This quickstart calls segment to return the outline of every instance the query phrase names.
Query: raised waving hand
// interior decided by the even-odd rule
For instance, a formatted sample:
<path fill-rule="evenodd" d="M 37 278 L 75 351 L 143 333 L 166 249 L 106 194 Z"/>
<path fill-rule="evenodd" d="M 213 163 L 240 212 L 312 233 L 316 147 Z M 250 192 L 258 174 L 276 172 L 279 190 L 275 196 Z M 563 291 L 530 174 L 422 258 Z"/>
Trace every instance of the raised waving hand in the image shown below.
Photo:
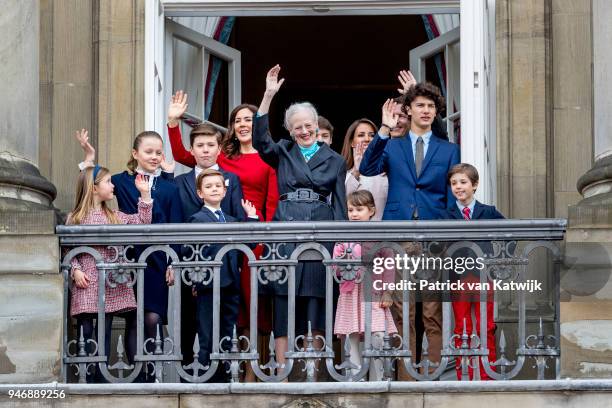
<path fill-rule="evenodd" d="M 93 166 L 95 159 L 95 150 L 93 146 L 89 142 L 88 136 L 88 132 L 86 129 L 82 129 L 79 131 L 78 129 L 75 133 L 75 137 L 83 150 L 85 156 L 84 161 L 87 164 Z"/>
<path fill-rule="evenodd" d="M 163 171 L 169 173 L 173 173 L 175 169 L 177 163 L 173 160 L 168 160 L 165 155 L 166 154 L 162 153 L 162 159 L 160 163 L 160 166 Z"/>
<path fill-rule="evenodd" d="M 141 199 L 145 202 L 151 202 L 151 194 L 149 182 L 148 177 L 150 177 L 141 174 L 137 174 L 135 180 L 135 186 L 140 193 Z"/>
<path fill-rule="evenodd" d="M 249 200 L 241 199 L 241 204 L 244 210 L 248 217 L 252 217 L 257 216 L 256 209 L 256 208 Z"/>
<path fill-rule="evenodd" d="M 283 83 L 284 83 L 285 79 L 279 79 L 279 74 L 281 67 L 277 64 L 268 71 L 266 78 L 266 90 L 264 96 L 260 105 L 258 111 L 261 115 L 268 114 L 270 104 L 273 98 L 279 90 Z"/>
<path fill-rule="evenodd" d="M 392 129 L 396 127 L 398 122 L 399 115 L 393 112 L 398 104 L 391 99 L 387 99 L 382 108 L 382 120 L 381 127 L 379 133 L 384 136 L 388 135 Z"/>
<path fill-rule="evenodd" d="M 417 84 L 417 82 L 415 78 L 411 72 L 408 70 L 403 70 L 399 72 L 398 79 L 402 87 L 397 89 L 399 93 L 403 95 L 406 94 L 409 89 L 413 86 Z"/>
<path fill-rule="evenodd" d="M 187 110 L 188 105 L 187 102 L 187 95 L 183 90 L 179 90 L 172 96 L 168 108 L 168 124 L 170 127 L 174 127 L 178 125 L 181 117 Z"/>

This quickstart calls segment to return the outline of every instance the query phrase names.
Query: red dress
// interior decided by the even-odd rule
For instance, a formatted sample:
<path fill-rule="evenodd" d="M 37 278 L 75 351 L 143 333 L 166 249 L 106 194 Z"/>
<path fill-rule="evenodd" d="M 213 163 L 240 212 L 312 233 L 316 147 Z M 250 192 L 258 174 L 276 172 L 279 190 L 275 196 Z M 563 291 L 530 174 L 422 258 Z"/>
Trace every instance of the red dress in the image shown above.
<path fill-rule="evenodd" d="M 257 153 L 242 154 L 230 159 L 222 151 L 218 157 L 217 162 L 222 169 L 236 174 L 240 181 L 244 198 L 252 202 L 255 207 L 260 220 L 271 221 L 277 206 L 279 197 L 275 170 L 265 163 Z M 185 166 L 192 167 L 196 166 L 195 157 L 184 147 L 179 126 L 168 127 L 169 139 L 174 159 Z M 250 270 L 246 257 L 241 273 L 241 285 L 243 296 L 243 300 L 238 320 L 238 325 L 243 328 L 248 326 L 250 311 Z M 261 331 L 269 331 L 270 319 L 264 317 L 269 315 L 262 309 L 264 305 L 260 303 L 258 325 Z M 257 257 L 261 255 L 262 247 L 258 246 L 254 252 Z"/>

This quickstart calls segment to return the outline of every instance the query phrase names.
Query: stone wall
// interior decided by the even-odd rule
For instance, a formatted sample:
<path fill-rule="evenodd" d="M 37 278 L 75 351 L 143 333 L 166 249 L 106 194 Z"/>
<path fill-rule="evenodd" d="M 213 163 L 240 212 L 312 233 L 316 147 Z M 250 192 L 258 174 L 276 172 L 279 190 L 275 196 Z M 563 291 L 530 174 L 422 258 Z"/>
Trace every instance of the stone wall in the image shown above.
<path fill-rule="evenodd" d="M 82 159 L 82 152 L 74 137 L 74 130 L 84 128 L 89 129 L 90 140 L 97 151 L 100 164 L 109 168 L 114 173 L 124 170 L 135 136 L 144 129 L 144 0 L 41 0 L 40 5 L 40 130 L 39 167 L 44 176 L 53 182 L 59 191 L 54 205 L 65 213 L 72 208 L 78 171 L 77 165 Z"/>
<path fill-rule="evenodd" d="M 366 408 L 375 406 L 382 408 L 423 408 L 449 406 L 460 408 L 470 408 L 480 406 L 494 406 L 498 408 L 514 408 L 518 406 L 525 408 L 548 407 L 563 408 L 584 407 L 601 408 L 609 406 L 611 383 L 594 383 L 587 387 L 575 387 L 569 382 L 554 382 L 553 386 L 540 387 L 531 380 L 522 385 L 513 380 L 511 384 L 495 384 L 491 387 L 475 384 L 455 382 L 452 386 L 438 382 L 430 384 L 416 384 L 412 383 L 390 384 L 382 382 L 349 384 L 344 388 L 335 384 L 257 384 L 253 385 L 235 384 L 202 385 L 180 384 L 175 385 L 167 384 L 128 385 L 117 391 L 118 387 L 106 385 L 100 386 L 61 386 L 56 389 L 65 390 L 65 399 L 35 400 L 19 400 L 14 405 L 20 407 L 41 406 L 58 407 L 127 407 L 139 406 L 155 408 L 208 408 L 248 406 L 254 408 L 337 408 L 345 407 Z M 14 403 L 7 396 L 8 389 L 0 387 L 0 405 Z"/>
<path fill-rule="evenodd" d="M 56 186 L 58 193 L 54 205 L 64 211 L 68 211 L 73 207 L 76 182 L 78 171 L 77 165 L 82 159 L 81 149 L 74 137 L 74 130 L 84 128 L 90 129 L 90 137 L 96 146 L 97 133 L 92 131 L 93 115 L 93 77 L 94 53 L 92 33 L 93 0 L 40 0 L 40 19 L 41 23 L 40 38 L 40 131 L 39 168 L 42 174 Z"/>
<path fill-rule="evenodd" d="M 576 204 L 581 198 L 576 189 L 576 182 L 593 164 L 591 0 L 496 0 L 497 116 L 497 154 L 498 206 L 507 217 L 567 217 L 569 205 Z M 66 212 L 72 207 L 77 164 L 81 159 L 81 152 L 72 135 L 76 128 L 88 128 L 100 162 L 115 172 L 124 170 L 134 136 L 144 129 L 144 0 L 40 0 L 40 130 L 38 158 L 40 171 L 54 183 L 59 192 L 54 205 Z M 580 376 L 580 362 L 608 363 L 606 357 L 598 360 L 588 350 L 584 351 L 569 337 L 564 337 L 564 366 L 568 375 Z M 45 273 L 31 275 L 16 267 L 4 273 L 18 287 L 23 276 L 34 277 L 33 282 L 49 278 L 49 287 L 57 289 L 59 276 Z M 2 337 L 8 328 L 8 315 L 2 314 L 0 332 L 0 370 L 11 369 L 10 349 Z M 583 231 L 578 228 L 568 235 L 577 242 L 609 234 L 610 225 L 603 225 L 595 230 Z M 592 303 L 592 315 L 584 303 L 578 309 L 603 321 L 607 303 Z M 564 323 L 583 320 L 564 303 L 561 316 Z M 585 356 L 580 361 L 571 357 L 572 353 Z M 54 238 L 48 236 L 38 243 L 45 249 L 45 240 Z M 14 236 L 15 243 L 22 239 Z"/>
<path fill-rule="evenodd" d="M 554 216 L 568 218 L 568 206 L 577 204 L 582 198 L 576 188 L 576 182 L 593 164 L 593 149 L 592 102 L 593 98 L 592 71 L 591 0 L 553 0 L 552 5 L 552 80 L 553 84 L 552 107 L 553 121 L 552 125 L 554 198 Z"/>
<path fill-rule="evenodd" d="M 548 5 L 551 0 L 498 0 L 496 4 L 497 105 L 497 156 L 498 206 L 505 215 L 512 218 L 546 217 L 551 215 L 551 176 L 550 135 L 549 118 L 551 102 L 549 62 L 550 42 L 549 20 L 550 16 Z"/>
<path fill-rule="evenodd" d="M 612 200 L 601 201 L 593 208 L 594 199 L 577 205 L 582 198 L 576 187 L 577 181 L 593 166 L 594 148 L 593 118 L 598 116 L 593 105 L 593 18 L 603 18 L 600 13 L 592 14 L 592 0 L 502 0 L 497 2 L 498 170 L 498 205 L 509 217 L 556 217 L 569 218 L 569 228 L 565 244 L 565 260 L 562 270 L 562 291 L 560 310 L 561 330 L 562 376 L 599 378 L 612 376 L 612 314 L 610 307 L 610 274 L 612 270 L 612 247 L 609 243 L 612 224 L 609 208 Z"/>
<path fill-rule="evenodd" d="M 533 217 L 568 217 L 568 206 L 578 203 L 581 197 L 576 188 L 576 182 L 592 165 L 593 140 L 592 135 L 592 75 L 591 0 L 496 0 L 497 103 L 497 154 L 498 206 L 504 214 L 512 218 Z"/>
<path fill-rule="evenodd" d="M 57 271 L 60 260 L 58 238 L 54 235 L 55 221 L 55 211 L 5 212 L 0 215 L 0 247 L 3 251 L 0 266 L 0 383 L 30 383 L 54 381 L 60 379 L 63 303 L 63 280 Z"/>
<path fill-rule="evenodd" d="M 572 178 L 565 181 L 563 177 L 573 177 L 573 173 L 567 174 L 560 164 L 567 163 L 567 169 L 583 168 L 583 174 L 577 184 L 586 198 L 575 204 L 569 193 L 560 192 L 559 197 L 570 198 L 568 212 L 569 223 L 565 251 L 566 260 L 563 276 L 564 301 L 561 306 L 562 376 L 600 378 L 612 378 L 612 195 L 607 188 L 612 182 L 611 166 L 603 159 L 591 167 L 595 160 L 607 156 L 608 162 L 612 163 L 612 157 L 606 148 L 612 145 L 610 106 L 609 80 L 611 63 L 609 48 L 612 31 L 608 25 L 612 14 L 609 2 L 599 0 L 589 1 L 560 1 L 555 20 L 560 44 L 559 51 L 563 56 L 556 65 L 558 88 L 555 110 L 556 115 L 555 128 L 561 142 L 567 142 L 555 150 L 559 157 L 560 186 L 570 190 Z"/>

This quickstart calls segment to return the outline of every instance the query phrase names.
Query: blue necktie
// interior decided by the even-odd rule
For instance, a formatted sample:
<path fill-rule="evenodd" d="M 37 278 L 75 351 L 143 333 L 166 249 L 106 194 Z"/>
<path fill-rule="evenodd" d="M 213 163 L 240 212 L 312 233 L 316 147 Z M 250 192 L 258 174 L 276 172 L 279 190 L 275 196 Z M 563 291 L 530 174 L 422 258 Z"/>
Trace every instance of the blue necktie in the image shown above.
<path fill-rule="evenodd" d="M 221 209 L 215 211 L 215 213 L 218 217 L 220 223 L 221 222 L 225 223 L 226 221 L 226 220 L 222 211 L 223 210 L 219 210 Z"/>

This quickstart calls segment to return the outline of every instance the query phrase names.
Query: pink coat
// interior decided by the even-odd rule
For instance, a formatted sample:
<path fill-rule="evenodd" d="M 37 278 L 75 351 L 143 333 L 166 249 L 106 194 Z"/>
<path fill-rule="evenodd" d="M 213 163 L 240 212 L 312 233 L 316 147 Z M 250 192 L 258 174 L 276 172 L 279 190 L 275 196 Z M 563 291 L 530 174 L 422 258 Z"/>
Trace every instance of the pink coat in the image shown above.
<path fill-rule="evenodd" d="M 348 335 L 354 333 L 363 333 L 365 329 L 365 304 L 367 300 L 364 297 L 364 282 L 356 283 L 354 279 L 340 282 L 340 294 L 338 300 L 334 329 L 334 333 L 340 335 Z M 383 290 L 377 290 L 373 287 L 371 292 L 372 296 L 371 302 L 372 308 L 372 323 L 371 328 L 372 332 L 383 332 L 386 326 L 388 333 L 396 333 L 397 330 L 391 314 L 389 308 L 381 308 L 380 303 L 383 294 Z M 362 253 L 362 243 L 336 243 L 333 253 L 334 259 L 361 259 Z M 372 281 L 381 280 L 388 283 L 393 282 L 395 271 L 387 268 L 382 275 L 372 275 Z M 388 249 L 382 249 L 376 253 L 375 257 L 394 257 L 393 252 Z M 357 268 L 355 279 L 363 276 L 365 269 L 363 266 Z M 339 267 L 333 266 L 337 274 L 342 273 Z M 371 248 L 373 244 L 364 242 L 364 246 Z M 351 253 L 347 253 L 350 247 Z"/>
<path fill-rule="evenodd" d="M 71 290 L 71 301 L 70 310 L 72 316 L 84 313 L 98 313 L 98 272 L 94 258 L 88 254 L 81 254 L 71 259 L 72 270 L 79 269 L 87 276 L 89 283 L 86 288 L 79 288 L 74 285 Z M 136 308 L 136 301 L 133 287 L 129 287 L 123 283 L 118 283 L 115 288 L 105 284 L 105 312 L 108 313 L 129 311 Z M 148 203 L 138 200 L 138 214 L 125 214 L 118 211 L 114 211 L 121 224 L 147 224 L 151 222 L 153 202 Z M 91 210 L 80 223 L 84 225 L 92 225 L 109 224 L 106 214 L 101 210 Z M 112 260 L 116 255 L 116 251 L 106 246 L 94 246 L 93 248 L 101 254 L 105 262 Z M 66 223 L 71 224 L 70 215 Z"/>

